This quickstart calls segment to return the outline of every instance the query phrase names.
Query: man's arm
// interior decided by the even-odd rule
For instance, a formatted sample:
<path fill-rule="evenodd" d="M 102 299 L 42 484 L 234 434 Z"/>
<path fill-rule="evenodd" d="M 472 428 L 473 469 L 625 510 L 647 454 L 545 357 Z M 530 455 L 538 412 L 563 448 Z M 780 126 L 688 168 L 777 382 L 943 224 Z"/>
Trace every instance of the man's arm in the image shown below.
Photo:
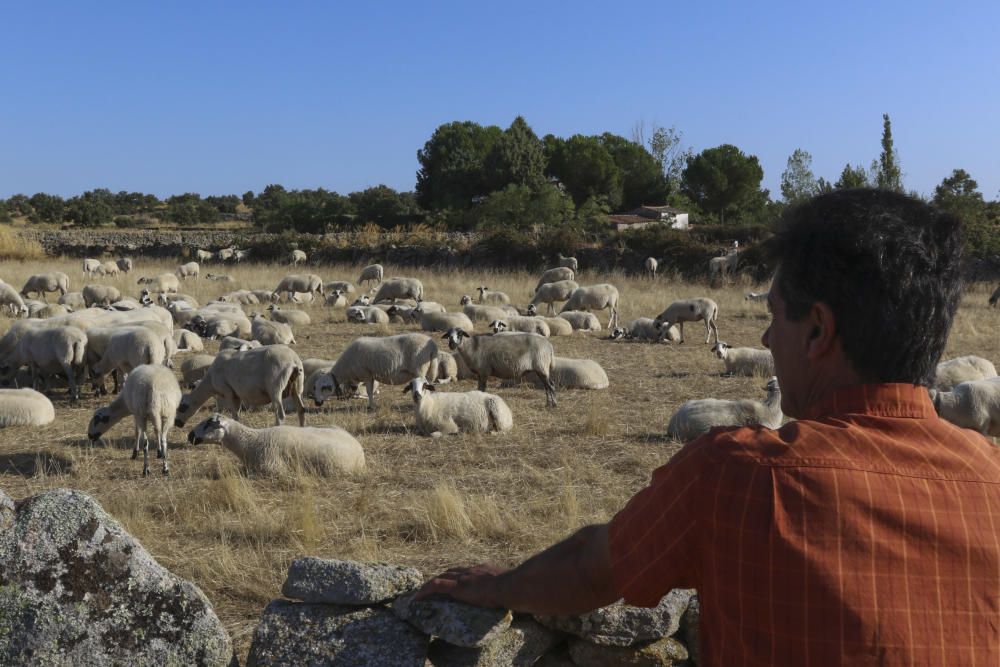
<path fill-rule="evenodd" d="M 418 599 L 439 593 L 478 606 L 495 607 L 530 613 L 558 615 L 580 614 L 609 604 L 620 598 L 612 581 L 607 525 L 592 525 L 582 529 L 563 541 L 541 552 L 514 569 L 507 570 L 486 566 L 452 569 L 429 581 L 418 593 Z"/>

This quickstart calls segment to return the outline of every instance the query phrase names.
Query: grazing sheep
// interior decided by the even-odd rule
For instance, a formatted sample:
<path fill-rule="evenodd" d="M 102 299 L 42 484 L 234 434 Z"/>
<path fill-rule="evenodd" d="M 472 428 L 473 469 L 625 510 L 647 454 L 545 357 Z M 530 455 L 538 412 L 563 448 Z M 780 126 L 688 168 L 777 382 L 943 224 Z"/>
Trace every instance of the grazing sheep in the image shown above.
<path fill-rule="evenodd" d="M 282 310 L 273 304 L 266 309 L 269 311 L 271 320 L 277 322 L 297 326 L 305 326 L 311 324 L 311 319 L 309 315 L 303 311 L 297 310 Z"/>
<path fill-rule="evenodd" d="M 534 333 L 548 338 L 551 334 L 548 324 L 539 318 L 527 317 L 520 317 L 508 316 L 507 318 L 494 320 L 489 324 L 489 328 L 495 333 L 507 331 L 529 333 Z"/>
<path fill-rule="evenodd" d="M 214 361 L 215 356 L 207 354 L 197 354 L 187 358 L 183 361 L 180 368 L 183 381 L 188 388 L 193 388 L 204 376 L 207 370 Z"/>
<path fill-rule="evenodd" d="M 163 340 L 157 333 L 145 327 L 127 327 L 120 330 L 116 329 L 108 338 L 100 360 L 91 365 L 95 386 L 103 387 L 106 375 L 114 371 L 126 376 L 134 369 L 142 365 L 165 365 L 166 355 Z"/>
<path fill-rule="evenodd" d="M 612 330 L 610 338 L 614 340 L 622 339 L 629 340 L 659 341 L 666 340 L 675 342 L 679 339 L 679 330 L 677 324 L 667 328 L 657 328 L 655 322 L 652 318 L 641 317 L 631 321 L 623 328 L 619 327 Z"/>
<path fill-rule="evenodd" d="M 102 263 L 97 259 L 88 258 L 83 260 L 83 272 L 90 276 L 96 276 L 98 273 Z"/>
<path fill-rule="evenodd" d="M 654 320 L 657 328 L 679 325 L 680 333 L 680 343 L 684 343 L 683 328 L 684 322 L 704 321 L 706 329 L 706 345 L 714 332 L 716 344 L 719 340 L 719 336 L 717 323 L 718 311 L 718 306 L 713 300 L 706 298 L 693 298 L 673 302 L 659 315 Z"/>
<path fill-rule="evenodd" d="M 182 427 L 188 418 L 211 398 L 215 397 L 220 405 L 237 419 L 243 407 L 253 407 L 271 404 L 274 408 L 276 424 L 280 425 L 287 416 L 281 399 L 293 396 L 300 426 L 304 426 L 305 416 L 302 394 L 305 376 L 301 360 L 293 350 L 283 345 L 270 345 L 244 351 L 230 350 L 220 351 L 194 390 L 182 398 L 175 425 Z"/>
<path fill-rule="evenodd" d="M 214 253 L 210 251 L 201 249 L 197 249 L 195 253 L 195 258 L 197 262 L 206 263 L 212 261 L 214 257 Z"/>
<path fill-rule="evenodd" d="M 373 264 L 363 268 L 360 276 L 358 280 L 359 284 L 366 282 L 370 285 L 374 283 L 378 284 L 382 282 L 384 270 L 382 265 L 378 264 Z"/>
<path fill-rule="evenodd" d="M 471 303 L 465 303 L 462 311 L 468 318 L 474 322 L 484 322 L 488 323 L 494 320 L 500 319 L 504 319 L 511 315 L 510 312 L 499 307 L 482 305 Z"/>
<path fill-rule="evenodd" d="M 325 285 L 326 292 L 332 292 L 335 290 L 340 290 L 345 296 L 356 292 L 354 285 L 347 281 L 331 281 Z"/>
<path fill-rule="evenodd" d="M 604 369 L 595 361 L 588 359 L 575 359 L 556 356 L 554 360 L 554 364 L 551 379 L 555 386 L 560 389 L 602 390 L 609 386 L 609 379 Z M 542 386 L 538 378 L 533 373 L 526 376 L 537 386 Z"/>
<path fill-rule="evenodd" d="M 280 322 L 266 320 L 258 314 L 254 314 L 251 320 L 251 339 L 259 341 L 263 345 L 273 345 L 277 344 L 290 345 L 295 344 L 295 339 L 290 326 Z"/>
<path fill-rule="evenodd" d="M 551 344 L 545 337 L 529 333 L 515 333 L 472 336 L 462 329 L 452 328 L 442 337 L 448 341 L 450 349 L 459 353 L 467 366 L 478 377 L 478 390 L 484 391 L 489 377 L 519 380 L 527 373 L 534 371 L 545 387 L 547 406 L 556 407 L 555 386 L 551 379 L 555 353 Z"/>
<path fill-rule="evenodd" d="M 393 385 L 402 384 L 418 377 L 423 377 L 433 382 L 436 378 L 439 352 L 436 343 L 426 335 L 415 333 L 409 333 L 379 338 L 359 338 L 352 341 L 339 357 L 328 374 L 319 379 L 316 385 L 314 398 L 317 405 L 322 405 L 324 401 L 334 395 L 341 399 L 347 398 L 354 392 L 349 390 L 350 385 L 365 384 L 367 392 L 369 410 L 375 410 L 375 382 Z"/>
<path fill-rule="evenodd" d="M 21 317 L 29 315 L 29 309 L 22 297 L 13 287 L 3 282 L 0 286 L 0 305 L 8 310 L 10 315 Z M 60 299 L 64 298 L 61 295 Z"/>
<path fill-rule="evenodd" d="M 323 297 L 325 288 L 320 277 L 314 274 L 289 274 L 282 279 L 272 293 L 271 300 L 276 300 L 283 292 L 288 300 L 292 300 L 296 293 L 316 293 Z"/>
<path fill-rule="evenodd" d="M 251 295 L 257 298 L 259 303 L 270 303 L 276 300 L 275 294 L 270 290 L 253 289 L 249 291 Z"/>
<path fill-rule="evenodd" d="M 711 351 L 725 363 L 725 374 L 736 375 L 769 377 L 774 375 L 774 361 L 770 350 L 765 350 L 743 347 L 733 347 L 721 341 L 715 344 Z"/>
<path fill-rule="evenodd" d="M 745 300 L 752 302 L 766 302 L 769 296 L 769 292 L 763 292 L 759 293 L 750 291 L 745 296 Z"/>
<path fill-rule="evenodd" d="M 232 336 L 226 336 L 220 339 L 220 343 L 219 350 L 239 350 L 254 349 L 262 346 L 258 340 L 247 340 Z"/>
<path fill-rule="evenodd" d="M 426 382 L 423 378 L 415 378 L 405 387 L 404 392 L 411 392 L 413 397 L 417 429 L 426 436 L 437 437 L 444 435 L 456 435 L 461 432 L 484 433 L 498 433 L 508 431 L 513 427 L 513 417 L 510 409 L 504 401 L 498 396 L 480 391 L 437 393 L 434 385 Z"/>
<path fill-rule="evenodd" d="M 469 331 L 473 331 L 473 322 L 464 312 L 454 312 L 450 313 L 440 312 L 424 312 L 420 314 L 420 326 L 423 331 L 446 331 L 452 328 L 460 328 Z"/>
<path fill-rule="evenodd" d="M 133 268 L 133 260 L 130 258 L 124 257 L 126 258 L 120 258 L 116 260 L 116 264 L 121 272 L 126 274 L 130 272 Z"/>
<path fill-rule="evenodd" d="M 231 276 L 226 274 L 219 274 L 207 273 L 205 277 L 208 280 L 219 282 L 234 283 L 235 279 Z"/>
<path fill-rule="evenodd" d="M 293 249 L 290 255 L 290 263 L 294 266 L 305 263 L 307 260 L 307 256 L 305 252 L 298 249 Z"/>
<path fill-rule="evenodd" d="M 173 332 L 173 337 L 178 351 L 191 352 L 202 352 L 204 349 L 204 345 L 201 339 L 198 335 L 191 331 L 183 329 L 178 329 Z"/>
<path fill-rule="evenodd" d="M 974 430 L 986 436 L 1000 436 L 1000 377 L 981 380 L 963 382 L 956 385 L 952 391 L 939 391 L 933 388 L 928 391 L 939 416 L 957 426 Z"/>
<path fill-rule="evenodd" d="M 1000 286 L 998 286 L 996 290 L 992 293 L 988 300 L 989 305 L 996 307 L 1000 301 Z"/>
<path fill-rule="evenodd" d="M 118 277 L 121 272 L 120 268 L 117 262 L 112 259 L 101 264 L 98 270 L 99 275 Z"/>
<path fill-rule="evenodd" d="M 157 456 L 163 459 L 163 475 L 169 475 L 168 436 L 181 400 L 181 390 L 172 372 L 164 367 L 155 365 L 143 365 L 134 369 L 127 378 L 121 392 L 112 403 L 95 411 L 88 427 L 88 436 L 93 444 L 114 425 L 130 413 L 134 417 L 135 443 L 131 460 L 137 459 L 141 443 L 143 451 L 143 476 L 149 476 L 149 466 L 147 426 L 151 426 L 157 445 Z"/>
<path fill-rule="evenodd" d="M 195 445 L 205 442 L 218 443 L 234 454 L 251 474 L 278 475 L 303 469 L 316 474 L 326 476 L 344 472 L 353 474 L 365 468 L 365 458 L 362 446 L 348 431 L 336 426 L 300 428 L 283 426 L 255 429 L 216 414 L 196 426 L 188 435 L 188 441 Z"/>
<path fill-rule="evenodd" d="M 400 299 L 412 299 L 419 302 L 423 299 L 424 289 L 421 281 L 415 278 L 408 278 L 396 277 L 387 280 L 380 284 L 372 301 L 379 302 L 390 301 L 394 302 Z"/>
<path fill-rule="evenodd" d="M 556 267 L 543 272 L 534 290 L 536 293 L 540 287 L 545 284 L 566 280 L 571 281 L 575 280 L 575 271 L 567 267 Z"/>
<path fill-rule="evenodd" d="M 495 305 L 506 305 L 511 303 L 509 296 L 502 292 L 490 291 L 487 286 L 479 286 L 477 290 L 479 294 L 478 303 L 480 304 Z"/>
<path fill-rule="evenodd" d="M 568 321 L 575 331 L 602 331 L 602 326 L 594 313 L 579 311 L 571 311 L 569 312 L 560 312 L 558 317 Z"/>
<path fill-rule="evenodd" d="M 748 399 L 732 400 L 710 399 L 698 399 L 685 402 L 670 419 L 667 429 L 667 436 L 685 443 L 695 439 L 716 427 L 737 427 L 759 425 L 775 430 L 781 426 L 783 416 L 780 405 L 781 399 L 780 389 L 776 377 L 772 377 L 766 387 L 767 395 L 764 401 L 757 401 Z"/>
<path fill-rule="evenodd" d="M 610 313 L 608 327 L 613 328 L 618 325 L 618 309 L 619 293 L 616 287 L 610 284 L 599 284 L 590 286 L 577 287 L 563 306 L 560 312 L 601 310 L 608 309 Z"/>
<path fill-rule="evenodd" d="M 9 386 L 11 380 L 21 366 L 28 365 L 31 372 L 32 387 L 36 388 L 40 380 L 44 379 L 46 392 L 51 391 L 51 377 L 61 373 L 68 381 L 70 398 L 75 401 L 79 399 L 79 389 L 76 379 L 76 373 L 83 370 L 87 340 L 87 336 L 81 329 L 71 326 L 37 328 L 29 327 L 19 331 L 16 347 L 0 365 L 0 374 L 4 386 Z"/>
<path fill-rule="evenodd" d="M 165 273 L 152 277 L 140 277 L 136 284 L 149 285 L 148 289 L 152 292 L 166 293 L 171 292 L 175 293 L 179 291 L 179 284 L 178 277 L 171 273 Z"/>
<path fill-rule="evenodd" d="M 942 362 L 937 365 L 933 387 L 939 391 L 945 392 L 950 391 L 957 385 L 963 382 L 990 379 L 998 376 L 997 370 L 992 362 L 979 356 L 967 355 Z"/>
<path fill-rule="evenodd" d="M 575 290 L 579 288 L 579 284 L 572 280 L 562 280 L 543 284 L 537 289 L 528 307 L 528 314 L 535 314 L 537 304 L 542 303 L 547 304 L 549 315 L 555 314 L 553 303 L 557 301 L 562 302 L 567 301 Z"/>
<path fill-rule="evenodd" d="M 107 307 L 116 302 L 120 301 L 122 297 L 120 290 L 113 286 L 92 284 L 84 286 L 81 292 L 85 307 L 89 307 L 97 305 Z"/>
<path fill-rule="evenodd" d="M 190 277 L 199 277 L 200 271 L 200 265 L 196 262 L 192 261 L 181 265 L 176 269 L 175 273 L 180 279 L 185 280 Z"/>
<path fill-rule="evenodd" d="M 31 294 L 36 294 L 41 300 L 45 301 L 47 292 L 58 292 L 62 295 L 69 291 L 69 278 L 65 273 L 59 272 L 48 272 L 50 273 L 35 274 L 30 276 L 20 292 L 20 296 L 27 297 Z"/>
<path fill-rule="evenodd" d="M 346 321 L 365 324 L 388 324 L 390 319 L 387 312 L 376 307 L 370 306 L 352 306 L 346 310 Z"/>
<path fill-rule="evenodd" d="M 60 296 L 58 303 L 72 309 L 82 309 L 87 307 L 81 292 L 69 292 Z"/>
<path fill-rule="evenodd" d="M 651 278 L 655 278 L 658 267 L 658 260 L 652 257 L 648 257 L 644 262 L 644 268 L 646 272 L 650 274 Z"/>
<path fill-rule="evenodd" d="M 42 394 L 30 388 L 14 389 L 0 389 L 0 428 L 19 426 L 40 426 L 52 423 L 55 417 L 54 408 L 50 400 Z"/>
<path fill-rule="evenodd" d="M 723 279 L 735 271 L 740 260 L 740 255 L 738 251 L 731 251 L 725 255 L 710 259 L 708 266 L 710 284 Z"/>
<path fill-rule="evenodd" d="M 569 268 L 576 272 L 578 271 L 578 262 L 576 258 L 571 256 L 570 257 L 566 257 L 559 253 L 558 256 L 557 266 Z"/>

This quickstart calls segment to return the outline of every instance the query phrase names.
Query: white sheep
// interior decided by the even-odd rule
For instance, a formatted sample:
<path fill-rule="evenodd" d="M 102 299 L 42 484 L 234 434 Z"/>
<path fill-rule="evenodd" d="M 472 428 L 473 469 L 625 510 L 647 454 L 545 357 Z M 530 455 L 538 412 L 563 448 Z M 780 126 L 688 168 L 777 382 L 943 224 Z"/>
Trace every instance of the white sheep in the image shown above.
<path fill-rule="evenodd" d="M 438 363 L 437 378 L 434 383 L 438 385 L 445 384 L 458 380 L 458 366 L 455 356 L 449 353 L 439 354 Z"/>
<path fill-rule="evenodd" d="M 778 429 L 781 425 L 783 417 L 780 405 L 781 401 L 780 389 L 776 377 L 772 377 L 766 387 L 767 395 L 764 401 L 746 399 L 732 400 L 710 399 L 698 399 L 685 402 L 670 419 L 667 429 L 667 437 L 686 442 L 696 439 L 714 427 L 749 426 L 758 424 L 771 429 Z"/>
<path fill-rule="evenodd" d="M 29 317 L 39 319 L 47 319 L 66 315 L 72 311 L 65 306 L 60 304 L 55 304 L 41 303 L 36 305 L 34 303 L 29 309 Z"/>
<path fill-rule="evenodd" d="M 557 301 L 562 302 L 567 301 L 575 290 L 579 288 L 578 283 L 572 280 L 562 280 L 543 284 L 537 289 L 528 307 L 528 314 L 535 314 L 536 310 L 537 304 L 542 303 L 547 304 L 549 315 L 555 314 L 553 303 Z"/>
<path fill-rule="evenodd" d="M 724 362 L 726 374 L 736 375 L 770 377 L 774 375 L 774 361 L 770 350 L 742 347 L 733 347 L 719 340 L 713 347 L 711 351 Z"/>
<path fill-rule="evenodd" d="M 311 324 L 311 319 L 307 312 L 299 310 L 283 310 L 278 308 L 278 306 L 272 304 L 266 309 L 269 311 L 271 320 L 277 322 L 297 326 L 305 326 Z"/>
<path fill-rule="evenodd" d="M 118 277 L 121 272 L 118 262 L 110 260 L 101 264 L 98 270 L 98 273 L 103 276 L 107 276 Z"/>
<path fill-rule="evenodd" d="M 220 274 L 208 273 L 205 275 L 205 279 L 217 282 L 234 283 L 235 279 L 231 276 L 227 274 Z"/>
<path fill-rule="evenodd" d="M 679 338 L 679 329 L 677 325 L 666 328 L 657 328 L 653 318 L 641 317 L 627 323 L 624 327 L 619 327 L 612 330 L 610 338 L 614 340 L 624 339 L 629 340 L 654 341 L 659 342 L 665 340 L 676 342 Z"/>
<path fill-rule="evenodd" d="M 6 388 L 0 390 L 0 428 L 19 426 L 40 426 L 52 423 L 55 417 L 54 407 L 49 399 L 41 393 L 29 388 L 15 389 Z"/>
<path fill-rule="evenodd" d="M 479 294 L 478 303 L 481 304 L 503 306 L 511 303 L 509 296 L 503 292 L 491 291 L 486 285 L 482 285 L 477 288 Z"/>
<path fill-rule="evenodd" d="M 210 251 L 202 249 L 197 249 L 195 253 L 195 257 L 198 262 L 206 263 L 212 261 L 214 257 L 214 253 Z"/>
<path fill-rule="evenodd" d="M 767 301 L 769 296 L 769 292 L 754 292 L 752 291 L 747 293 L 744 297 L 746 301 L 761 303 Z"/>
<path fill-rule="evenodd" d="M 939 416 L 957 426 L 974 430 L 986 436 L 1000 436 L 1000 377 L 982 380 L 962 382 L 955 386 L 953 390 L 947 392 L 929 389 L 931 399 Z"/>
<path fill-rule="evenodd" d="M 708 266 L 710 282 L 715 282 L 724 278 L 735 271 L 741 258 L 738 249 L 730 252 L 723 256 L 713 258 L 709 260 Z"/>
<path fill-rule="evenodd" d="M 273 345 L 277 344 L 288 345 L 295 344 L 295 340 L 294 335 L 290 326 L 280 322 L 267 320 L 258 314 L 254 314 L 251 320 L 251 339 L 258 341 L 264 345 Z"/>
<path fill-rule="evenodd" d="M 87 307 L 81 292 L 68 292 L 59 297 L 58 303 L 72 309 L 82 309 Z"/>
<path fill-rule="evenodd" d="M 347 321 L 356 323 L 379 324 L 388 324 L 391 318 L 386 311 L 373 306 L 352 306 L 347 309 L 345 313 Z"/>
<path fill-rule="evenodd" d="M 473 331 L 473 322 L 464 312 L 453 312 L 449 313 L 439 312 L 424 312 L 420 314 L 420 326 L 423 331 L 446 331 L 452 327 L 462 328 L 468 331 Z"/>
<path fill-rule="evenodd" d="M 299 249 L 295 249 L 291 251 L 290 258 L 290 262 L 293 266 L 301 264 L 307 262 L 307 256 L 305 252 Z"/>
<path fill-rule="evenodd" d="M 262 346 L 260 342 L 256 340 L 249 340 L 243 339 L 233 336 L 226 336 L 220 339 L 220 343 L 219 350 L 240 350 L 255 349 Z"/>
<path fill-rule="evenodd" d="M 83 260 L 82 267 L 83 272 L 89 276 L 95 276 L 97 275 L 102 264 L 100 260 L 91 258 L 87 258 Z"/>
<path fill-rule="evenodd" d="M 571 281 L 575 280 L 575 273 L 573 269 L 566 267 L 554 267 L 543 272 L 534 290 L 536 293 L 542 285 L 559 281 L 567 280 Z"/>
<path fill-rule="evenodd" d="M 400 299 L 412 299 L 416 301 L 422 301 L 424 293 L 424 289 L 421 281 L 415 278 L 394 277 L 387 280 L 380 284 L 373 299 L 374 302 L 396 301 Z"/>
<path fill-rule="evenodd" d="M 347 300 L 343 291 L 337 289 L 335 290 L 329 291 L 324 300 L 326 306 L 338 308 L 346 308 L 347 304 Z"/>
<path fill-rule="evenodd" d="M 579 271 L 578 270 L 578 262 L 576 258 L 571 256 L 566 257 L 559 253 L 557 263 L 559 267 L 566 267 L 571 269 L 575 272 Z"/>
<path fill-rule="evenodd" d="M 133 268 L 133 260 L 130 258 L 124 257 L 116 260 L 116 263 L 119 269 L 122 273 L 129 273 Z"/>
<path fill-rule="evenodd" d="M 33 388 L 37 387 L 40 380 L 44 380 L 46 393 L 51 389 L 51 377 L 60 373 L 68 379 L 69 395 L 72 400 L 79 400 L 79 389 L 76 379 L 76 373 L 83 370 L 87 340 L 87 336 L 81 329 L 71 326 L 31 327 L 18 330 L 16 346 L 0 366 L 0 374 L 6 380 L 13 377 L 21 366 L 28 365 L 31 372 Z"/>
<path fill-rule="evenodd" d="M 29 315 L 29 309 L 22 297 L 13 287 L 3 282 L 0 286 L 0 306 L 6 308 L 11 315 L 19 317 L 24 317 Z"/>
<path fill-rule="evenodd" d="M 375 382 L 393 385 L 403 384 L 417 377 L 424 377 L 432 382 L 436 380 L 439 352 L 436 343 L 425 335 L 416 332 L 378 338 L 358 338 L 350 343 L 327 374 L 317 382 L 314 397 L 316 404 L 321 406 L 331 395 L 343 400 L 352 394 L 351 385 L 366 384 L 369 410 L 375 410 Z"/>
<path fill-rule="evenodd" d="M 273 291 L 264 289 L 253 289 L 249 291 L 251 295 L 257 298 L 259 303 L 270 303 L 275 301 L 276 297 Z"/>
<path fill-rule="evenodd" d="M 137 459 L 141 444 L 143 451 L 143 476 L 149 476 L 149 464 L 147 427 L 151 427 L 157 444 L 157 457 L 163 459 L 163 475 L 169 475 L 168 436 L 181 400 L 181 390 L 173 373 L 164 367 L 156 365 L 144 365 L 136 368 L 129 374 L 120 393 L 111 404 L 96 410 L 88 427 L 88 437 L 94 443 L 115 424 L 131 413 L 134 419 L 135 443 L 131 460 Z"/>
<path fill-rule="evenodd" d="M 236 290 L 220 296 L 219 299 L 224 302 L 245 305 L 257 305 L 261 303 L 259 297 L 250 290 Z M 270 292 L 268 292 L 268 297 L 267 301 L 270 302 Z"/>
<path fill-rule="evenodd" d="M 569 322 L 574 330 L 579 331 L 602 331 L 602 326 L 597 317 L 593 313 L 581 311 L 560 312 L 558 317 Z"/>
<path fill-rule="evenodd" d="M 218 443 L 237 456 L 250 474 L 279 475 L 298 470 L 303 470 L 325 476 L 343 472 L 352 473 L 359 472 L 365 468 L 365 458 L 362 446 L 349 432 L 336 426 L 300 428 L 281 426 L 259 429 L 248 427 L 234 420 L 215 414 L 196 426 L 188 435 L 188 441 L 195 445 L 205 442 Z"/>
<path fill-rule="evenodd" d="M 215 259 L 220 262 L 225 262 L 230 261 L 234 258 L 235 254 L 235 249 L 231 247 L 229 248 L 225 248 L 218 250 L 215 254 Z"/>
<path fill-rule="evenodd" d="M 333 281 L 326 283 L 325 288 L 327 292 L 332 292 L 339 289 L 346 297 L 346 295 L 355 293 L 355 288 L 353 284 L 347 281 Z"/>
<path fill-rule="evenodd" d="M 658 262 L 656 258 L 652 257 L 648 257 L 644 262 L 644 268 L 647 273 L 649 273 L 652 278 L 655 278 L 658 267 Z"/>
<path fill-rule="evenodd" d="M 478 378 L 478 390 L 484 392 L 489 377 L 519 380 L 526 374 L 533 371 L 540 379 L 545 389 L 547 406 L 556 407 L 555 386 L 551 379 L 555 354 L 551 343 L 544 337 L 530 333 L 509 333 L 472 336 L 462 329 L 452 328 L 443 337 L 448 343 L 450 349 L 459 353 L 467 366 Z"/>
<path fill-rule="evenodd" d="M 165 365 L 166 357 L 163 339 L 155 332 L 145 327 L 136 327 L 127 327 L 116 330 L 108 337 L 100 360 L 91 365 L 95 386 L 103 387 L 106 375 L 114 370 L 126 377 L 134 369 L 142 365 Z"/>
<path fill-rule="evenodd" d="M 683 330 L 684 322 L 704 321 L 706 329 L 706 344 L 714 332 L 715 342 L 719 342 L 719 335 L 717 323 L 718 311 L 718 306 L 713 300 L 706 298 L 693 298 L 673 302 L 659 315 L 654 320 L 657 327 L 679 325 L 680 333 L 680 343 L 684 343 Z"/>
<path fill-rule="evenodd" d="M 545 317 L 538 315 L 531 315 L 530 317 L 545 323 L 548 327 L 550 336 L 571 336 L 574 331 L 572 324 L 568 320 L 558 317 Z"/>
<path fill-rule="evenodd" d="M 208 354 L 196 354 L 182 361 L 180 369 L 183 381 L 186 387 L 193 388 L 197 382 L 201 380 L 213 362 L 215 357 Z"/>
<path fill-rule="evenodd" d="M 116 302 L 120 301 L 122 298 L 121 292 L 116 287 L 108 285 L 91 284 L 83 287 L 81 292 L 84 302 L 85 307 L 90 307 L 95 305 L 107 307 Z"/>
<path fill-rule="evenodd" d="M 556 387 L 560 389 L 574 389 L 597 390 L 606 389 L 609 385 L 609 380 L 606 372 L 597 362 L 589 359 L 576 359 L 556 356 L 554 360 L 553 372 L 551 378 Z M 528 378 L 537 386 L 543 386 L 535 374 L 529 374 Z"/>
<path fill-rule="evenodd" d="M 373 283 L 380 284 L 383 279 L 384 270 L 382 265 L 378 264 L 373 264 L 364 267 L 361 272 L 360 276 L 358 280 L 358 284 L 366 282 L 370 285 Z"/>
<path fill-rule="evenodd" d="M 37 294 L 40 299 L 45 301 L 47 292 L 58 292 L 62 295 L 69 291 L 69 278 L 65 273 L 59 272 L 51 272 L 47 273 L 37 274 L 32 275 L 28 278 L 20 292 L 21 296 L 27 297 L 31 294 Z"/>
<path fill-rule="evenodd" d="M 196 262 L 192 261 L 181 265 L 177 268 L 175 272 L 178 278 L 185 280 L 190 277 L 198 278 L 200 274 L 200 265 Z"/>
<path fill-rule="evenodd" d="M 610 284 L 599 284 L 588 286 L 582 286 L 573 291 L 570 297 L 562 307 L 561 312 L 603 310 L 607 308 L 610 312 L 608 327 L 613 328 L 618 325 L 618 309 L 619 293 L 616 287 Z"/>
<path fill-rule="evenodd" d="M 516 311 L 513 313 L 500 307 L 494 306 L 480 305 L 469 302 L 464 304 L 462 312 L 473 322 L 484 322 L 488 323 L 494 320 L 500 319 L 504 319 L 512 314 L 517 315 Z"/>
<path fill-rule="evenodd" d="M 202 352 L 204 349 L 204 345 L 200 337 L 193 332 L 185 329 L 178 329 L 173 332 L 174 341 L 178 351 L 191 352 Z"/>
<path fill-rule="evenodd" d="M 283 292 L 289 300 L 294 300 L 296 293 L 309 294 L 316 293 L 323 297 L 325 290 L 322 280 L 318 275 L 312 274 L 289 274 L 284 276 L 273 291 L 269 300 L 276 300 Z"/>
<path fill-rule="evenodd" d="M 933 387 L 939 391 L 950 391 L 961 382 L 981 380 L 997 377 L 997 370 L 992 362 L 984 358 L 974 355 L 967 355 L 942 362 L 937 365 Z"/>
<path fill-rule="evenodd" d="M 157 292 L 162 293 L 171 292 L 175 293 L 179 291 L 179 284 L 178 277 L 172 273 L 163 273 L 153 277 L 149 277 L 143 276 L 138 279 L 137 284 L 148 285 L 151 292 Z"/>
<path fill-rule="evenodd" d="M 498 433 L 508 431 L 513 427 L 513 417 L 510 409 L 502 398 L 493 394 L 477 391 L 437 393 L 433 384 L 428 383 L 422 378 L 415 378 L 405 387 L 404 392 L 411 392 L 413 397 L 417 429 L 424 434 L 433 437 L 439 437 L 443 435 L 456 435 L 461 432 L 484 433 Z"/>
<path fill-rule="evenodd" d="M 509 316 L 505 318 L 493 320 L 488 327 L 495 333 L 507 331 L 513 332 L 534 333 L 548 338 L 551 334 L 548 324 L 540 318 L 515 316 Z"/>

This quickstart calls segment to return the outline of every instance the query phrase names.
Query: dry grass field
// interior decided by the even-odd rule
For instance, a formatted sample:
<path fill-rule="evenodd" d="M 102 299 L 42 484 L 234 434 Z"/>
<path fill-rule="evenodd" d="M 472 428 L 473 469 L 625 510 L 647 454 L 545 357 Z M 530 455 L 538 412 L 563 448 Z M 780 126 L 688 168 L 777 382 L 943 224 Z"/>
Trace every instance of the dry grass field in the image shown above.
<path fill-rule="evenodd" d="M 532 387 L 500 388 L 494 380 L 489 388 L 503 396 L 514 412 L 515 430 L 504 436 L 462 436 L 431 439 L 414 433 L 412 401 L 395 387 L 383 387 L 376 413 L 368 413 L 362 400 L 328 403 L 321 412 L 311 407 L 307 425 L 338 424 L 355 434 L 366 450 L 368 471 L 357 477 L 248 478 L 219 445 L 188 446 L 185 431 L 171 431 L 171 475 L 141 478 L 141 463 L 130 460 L 131 424 L 127 419 L 109 433 L 111 440 L 91 449 L 84 433 L 93 410 L 106 402 L 87 391 L 78 405 L 56 395 L 57 421 L 47 427 L 0 431 L 0 488 L 17 499 L 52 487 L 71 487 L 91 493 L 168 569 L 198 584 L 211 600 L 244 659 L 254 627 L 266 602 L 278 595 L 289 560 L 301 554 L 410 564 L 430 575 L 448 565 L 484 561 L 511 564 L 585 524 L 607 520 L 680 446 L 662 436 L 671 413 L 686 399 L 702 397 L 763 397 L 764 379 L 720 377 L 721 363 L 710 354 L 701 322 L 686 327 L 687 343 L 674 345 L 608 341 L 606 332 L 551 339 L 558 355 L 596 359 L 607 371 L 612 385 L 605 391 L 561 391 L 557 409 L 545 409 L 543 392 Z M 580 283 L 614 282 L 622 293 L 622 320 L 655 315 L 674 299 L 705 294 L 719 302 L 721 338 L 731 344 L 757 346 L 768 320 L 765 305 L 745 302 L 742 294 L 762 286 L 737 285 L 715 290 L 662 277 L 655 280 L 595 273 L 583 270 Z M 536 277 L 526 274 L 386 268 L 386 276 L 416 276 L 424 282 L 427 297 L 458 311 L 458 299 L 481 283 L 508 293 L 518 304 L 525 304 Z M 985 305 L 991 285 L 970 286 L 952 334 L 946 357 L 975 353 L 1000 363 L 1000 311 Z M 377 328 L 345 323 L 343 309 L 307 307 L 314 324 L 296 330 L 300 357 L 335 357 L 355 337 L 417 329 L 412 325 Z M 0 277 L 19 288 L 29 273 L 59 269 L 69 274 L 74 291 L 85 285 L 79 260 L 33 260 L 0 264 Z M 202 268 L 235 276 L 239 288 L 273 287 L 290 268 L 273 264 Z M 139 260 L 131 276 L 102 280 L 136 295 L 136 277 L 173 269 L 174 265 Z M 204 303 L 230 288 L 199 278 L 181 286 Z M 358 266 L 307 266 L 326 280 L 358 278 Z M 244 415 L 253 426 L 270 426 L 272 415 L 267 409 Z M 468 381 L 443 390 L 474 389 Z"/>

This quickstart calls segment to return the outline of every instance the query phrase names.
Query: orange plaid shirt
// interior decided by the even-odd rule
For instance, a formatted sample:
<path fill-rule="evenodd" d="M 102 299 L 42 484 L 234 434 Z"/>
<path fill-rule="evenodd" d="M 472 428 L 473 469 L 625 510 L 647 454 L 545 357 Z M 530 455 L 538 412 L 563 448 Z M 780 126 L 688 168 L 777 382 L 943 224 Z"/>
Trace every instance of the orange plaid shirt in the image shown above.
<path fill-rule="evenodd" d="M 628 603 L 650 607 L 672 588 L 697 587 L 701 601 L 701 665 L 950 665 L 1000 665 L 1000 450 L 974 431 L 961 429 L 937 417 L 925 388 L 902 383 L 848 387 L 811 409 L 808 417 L 775 430 L 758 427 L 717 430 L 687 445 L 653 474 L 651 484 L 632 498 L 608 526 L 613 573 L 618 590 Z"/>

